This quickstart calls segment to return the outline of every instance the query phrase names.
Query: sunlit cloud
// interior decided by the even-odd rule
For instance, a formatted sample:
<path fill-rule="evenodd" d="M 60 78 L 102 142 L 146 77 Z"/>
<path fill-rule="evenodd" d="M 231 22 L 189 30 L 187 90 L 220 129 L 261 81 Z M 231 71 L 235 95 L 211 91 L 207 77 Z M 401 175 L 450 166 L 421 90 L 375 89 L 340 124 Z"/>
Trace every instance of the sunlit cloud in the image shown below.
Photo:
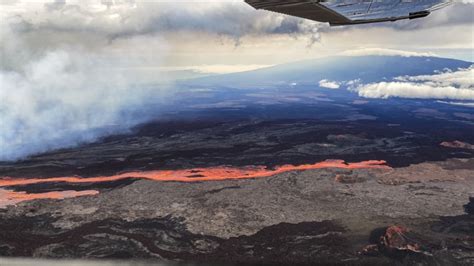
<path fill-rule="evenodd" d="M 339 89 L 340 87 L 340 83 L 335 81 L 331 81 L 326 79 L 324 79 L 319 82 L 319 86 L 323 88 L 334 89 Z"/>
<path fill-rule="evenodd" d="M 412 76 L 397 77 L 393 81 L 365 84 L 361 84 L 355 89 L 361 97 L 370 98 L 380 98 L 385 99 L 393 97 L 402 98 L 429 99 L 469 100 L 474 100 L 474 68 L 460 69 L 456 71 L 449 71 L 432 75 Z"/>

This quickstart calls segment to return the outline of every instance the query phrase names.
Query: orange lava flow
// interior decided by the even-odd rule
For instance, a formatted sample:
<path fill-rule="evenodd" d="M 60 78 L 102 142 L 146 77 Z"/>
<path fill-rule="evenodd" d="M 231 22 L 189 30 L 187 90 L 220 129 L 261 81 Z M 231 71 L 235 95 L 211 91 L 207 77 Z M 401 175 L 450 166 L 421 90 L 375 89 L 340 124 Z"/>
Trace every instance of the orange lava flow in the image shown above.
<path fill-rule="evenodd" d="M 25 192 L 17 192 L 8 190 L 0 189 L 0 208 L 9 205 L 13 205 L 20 202 L 33 200 L 40 199 L 62 199 L 83 196 L 95 195 L 99 193 L 99 191 L 92 190 L 82 191 L 59 191 L 55 192 L 39 193 L 29 194 Z"/>
<path fill-rule="evenodd" d="M 136 171 L 107 176 L 88 177 L 88 178 L 74 176 L 68 177 L 38 178 L 18 178 L 0 177 L 0 187 L 24 185 L 43 183 L 59 182 L 74 183 L 92 183 L 116 181 L 131 178 L 145 179 L 157 181 L 191 182 L 212 181 L 232 180 L 241 179 L 250 179 L 267 177 L 291 171 L 300 171 L 327 168 L 354 169 L 391 169 L 391 167 L 387 166 L 385 161 L 373 160 L 354 163 L 346 163 L 342 160 L 329 160 L 318 163 L 302 165 L 297 166 L 291 165 L 284 165 L 271 169 L 261 166 L 237 168 L 226 167 L 201 168 L 182 170 L 166 170 L 144 171 Z"/>

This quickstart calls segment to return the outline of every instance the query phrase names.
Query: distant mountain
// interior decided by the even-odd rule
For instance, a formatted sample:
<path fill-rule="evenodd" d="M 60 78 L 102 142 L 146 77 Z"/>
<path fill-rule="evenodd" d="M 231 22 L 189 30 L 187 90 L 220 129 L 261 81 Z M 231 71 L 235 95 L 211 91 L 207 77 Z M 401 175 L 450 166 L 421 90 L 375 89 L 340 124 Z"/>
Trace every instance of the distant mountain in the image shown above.
<path fill-rule="evenodd" d="M 409 75 L 421 75 L 432 74 L 436 71 L 441 71 L 445 69 L 455 70 L 459 68 L 467 68 L 474 63 L 453 59 L 433 57 L 413 57 L 391 56 L 361 56 L 357 57 L 337 56 L 303 61 L 245 72 L 206 77 L 185 81 L 185 84 L 189 85 L 242 87 L 257 86 L 271 86 L 295 83 L 300 85 L 311 84 L 313 85 L 323 79 L 342 81 L 346 81 L 360 79 L 364 83 L 388 80 L 398 76 Z"/>

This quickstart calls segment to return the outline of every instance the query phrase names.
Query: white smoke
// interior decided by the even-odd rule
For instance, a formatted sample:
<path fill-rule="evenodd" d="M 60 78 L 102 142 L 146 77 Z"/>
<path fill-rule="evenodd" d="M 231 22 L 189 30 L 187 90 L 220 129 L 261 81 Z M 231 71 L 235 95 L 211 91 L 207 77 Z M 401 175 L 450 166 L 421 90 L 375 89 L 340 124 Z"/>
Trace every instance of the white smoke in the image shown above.
<path fill-rule="evenodd" d="M 318 23 L 266 12 L 260 13 L 240 1 L 174 1 L 81 1 L 77 0 L 35 1 L 11 1 L 1 0 L 0 6 L 0 160 L 13 160 L 57 148 L 67 147 L 94 140 L 107 134 L 126 130 L 132 126 L 158 116 L 161 102 L 167 99 L 170 93 L 163 76 L 153 70 L 159 67 L 165 58 L 168 47 L 175 45 L 167 41 L 167 34 L 193 35 L 197 38 L 227 38 L 239 43 L 241 37 L 275 35 L 309 36 L 310 41 L 319 40 Z M 149 66 L 152 71 L 133 70 Z"/>
<path fill-rule="evenodd" d="M 153 103 L 158 104 L 165 95 L 160 88 L 152 87 L 134 86 L 132 78 L 115 71 L 107 71 L 111 63 L 95 58 L 89 54 L 73 50 L 58 50 L 48 52 L 42 57 L 25 65 L 22 71 L 0 71 L 0 89 L 0 118 L 1 122 L 0 141 L 0 160 L 15 159 L 31 154 L 94 140 L 98 137 L 111 132 L 122 131 L 133 125 L 144 121 L 147 117 L 136 115 L 137 109 Z"/>
<path fill-rule="evenodd" d="M 106 50 L 114 47 L 108 44 L 107 38 L 88 30 L 73 33 L 57 29 L 41 22 L 50 13 L 49 6 L 29 10 L 5 8 L 1 11 L 0 38 L 0 160 L 13 160 L 57 148 L 67 147 L 94 140 L 105 135 L 126 130 L 132 126 L 159 115 L 156 108 L 147 114 L 143 114 L 144 109 L 151 104 L 158 105 L 170 92 L 163 83 L 148 87 L 140 77 L 125 70 L 127 65 L 135 63 L 136 59 L 131 59 L 126 56 L 116 56 Z M 153 58 L 158 65 L 161 55 L 154 55 Z M 154 81 L 159 82 L 161 77 L 155 77 Z"/>

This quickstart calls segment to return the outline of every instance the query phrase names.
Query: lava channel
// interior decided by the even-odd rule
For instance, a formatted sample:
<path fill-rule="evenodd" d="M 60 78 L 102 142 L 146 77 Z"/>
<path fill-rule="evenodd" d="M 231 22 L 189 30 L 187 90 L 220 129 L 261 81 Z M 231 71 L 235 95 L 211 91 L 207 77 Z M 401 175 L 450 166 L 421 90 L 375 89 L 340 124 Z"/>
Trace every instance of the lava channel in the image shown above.
<path fill-rule="evenodd" d="M 22 178 L 0 177 L 0 187 L 10 187 L 43 183 L 93 183 L 108 182 L 132 178 L 166 182 L 194 182 L 215 181 L 262 178 L 291 171 L 301 171 L 328 168 L 351 169 L 383 169 L 388 170 L 393 168 L 386 165 L 386 161 L 372 160 L 354 163 L 347 163 L 342 160 L 329 160 L 313 164 L 297 165 L 283 165 L 270 169 L 263 166 L 252 166 L 239 168 L 231 167 L 223 167 L 199 168 L 179 170 L 132 171 L 109 176 L 84 177 L 74 176 L 70 176 L 46 178 Z M 18 202 L 35 199 L 46 198 L 54 199 L 97 194 L 97 191 L 81 191 L 83 192 L 71 191 L 56 192 L 33 194 L 27 194 L 23 192 L 15 192 L 7 190 L 6 197 L 10 198 L 12 202 Z M 5 195 L 0 194 L 0 207 L 2 201 L 5 201 Z"/>
<path fill-rule="evenodd" d="M 96 195 L 100 192 L 95 190 L 77 191 L 59 191 L 43 193 L 34 193 L 18 192 L 2 189 L 0 189 L 0 208 L 5 207 L 9 205 L 14 205 L 21 202 L 25 201 L 29 201 L 39 199 L 61 199 L 77 197 L 82 196 L 87 196 Z"/>

